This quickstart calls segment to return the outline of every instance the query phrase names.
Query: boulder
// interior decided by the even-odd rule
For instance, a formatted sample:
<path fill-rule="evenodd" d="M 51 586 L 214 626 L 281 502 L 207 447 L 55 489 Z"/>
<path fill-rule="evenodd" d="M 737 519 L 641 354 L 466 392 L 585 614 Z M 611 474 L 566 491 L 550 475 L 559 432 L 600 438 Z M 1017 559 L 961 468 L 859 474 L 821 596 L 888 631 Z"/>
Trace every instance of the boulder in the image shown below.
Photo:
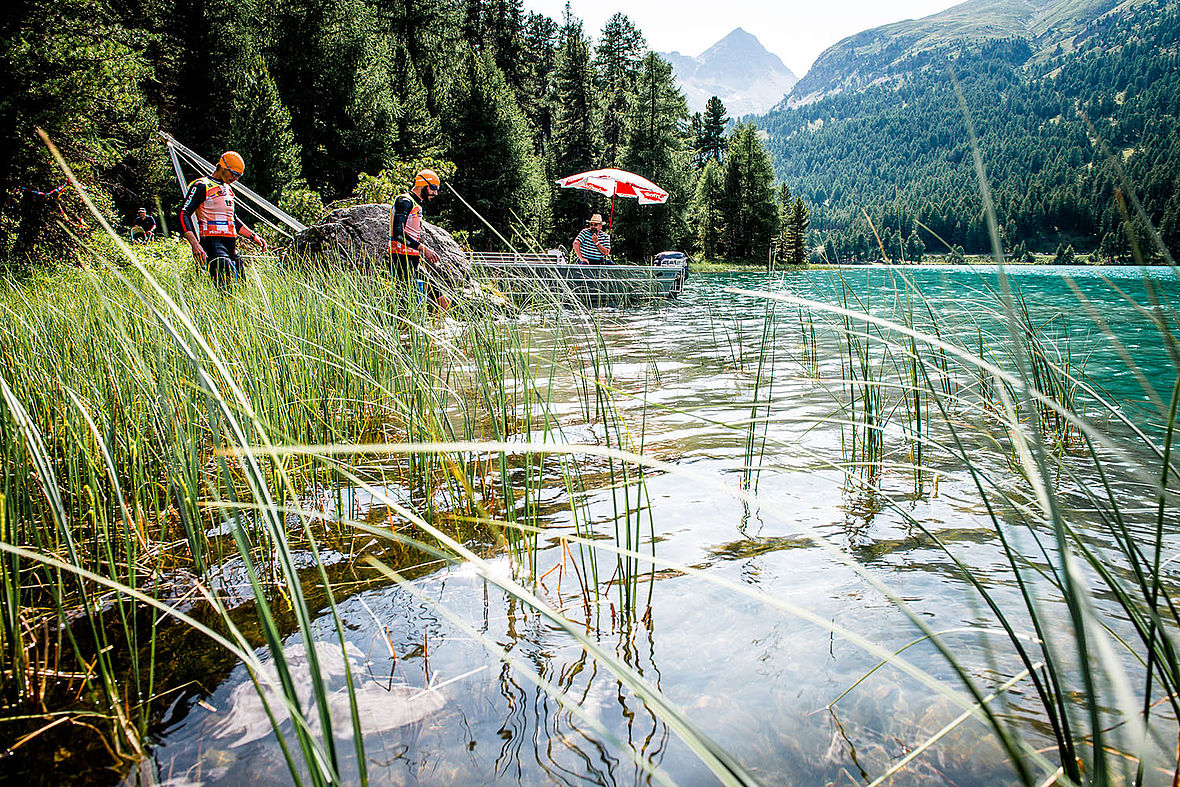
<path fill-rule="evenodd" d="M 385 265 L 386 251 L 388 245 L 390 204 L 363 204 L 334 210 L 311 226 L 295 236 L 290 252 L 300 257 L 336 261 L 349 266 L 365 267 Z M 442 282 L 452 287 L 460 287 L 472 282 L 473 272 L 467 255 L 449 233 L 437 226 L 423 221 L 423 242 L 440 254 L 440 262 L 433 268 Z"/>

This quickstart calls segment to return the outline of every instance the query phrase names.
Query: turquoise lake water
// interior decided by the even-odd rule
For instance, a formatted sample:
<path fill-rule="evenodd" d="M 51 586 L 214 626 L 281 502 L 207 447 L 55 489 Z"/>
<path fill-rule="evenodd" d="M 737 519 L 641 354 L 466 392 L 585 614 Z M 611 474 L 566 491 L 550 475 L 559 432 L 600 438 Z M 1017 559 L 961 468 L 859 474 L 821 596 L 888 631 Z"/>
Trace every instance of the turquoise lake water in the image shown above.
<path fill-rule="evenodd" d="M 980 686 L 995 688 L 1021 667 L 963 574 L 926 533 L 935 534 L 1021 622 L 1019 592 L 974 480 L 945 445 L 950 433 L 933 406 L 923 473 L 915 473 L 900 389 L 887 389 L 882 465 L 867 485 L 845 471 L 851 436 L 847 363 L 839 316 L 733 290 L 759 291 L 841 305 L 895 321 L 910 303 L 919 330 L 934 318 L 945 341 L 982 352 L 999 366 L 1015 362 L 994 267 L 865 267 L 832 272 L 695 275 L 679 300 L 657 308 L 594 312 L 569 318 L 589 335 L 596 320 L 609 351 L 611 388 L 643 454 L 674 467 L 648 473 L 642 496 L 610 489 L 607 460 L 586 456 L 579 468 L 596 489 L 585 503 L 597 534 L 612 537 L 621 504 L 641 511 L 641 548 L 664 561 L 639 582 L 642 620 L 623 626 L 612 607 L 614 559 L 600 558 L 596 580 L 576 575 L 560 539 L 575 532 L 562 488 L 555 488 L 537 521 L 547 528 L 536 560 L 546 578 L 536 594 L 653 686 L 758 780 L 768 784 L 866 784 L 958 717 L 961 684 L 901 607 L 936 631 Z M 713 776 L 667 722 L 554 622 L 519 603 L 467 565 L 437 569 L 405 587 L 391 584 L 347 597 L 340 602 L 367 719 L 366 768 L 373 784 L 633 784 L 653 781 L 636 760 L 678 784 L 714 784 Z M 1121 414 L 1158 442 L 1177 372 L 1152 314 L 1175 330 L 1180 281 L 1167 269 L 1015 267 L 1008 269 L 1032 323 L 1088 387 L 1075 390 L 1077 407 L 1111 443 L 1102 455 L 1132 531 L 1147 540 L 1153 531 L 1153 498 L 1143 476 L 1152 452 L 1114 415 Z M 169 784 L 287 784 L 291 778 L 242 666 L 177 702 L 156 738 L 155 770 Z M 997 516 L 1020 533 L 1015 542 L 1034 564 L 1054 559 L 1031 540 L 1040 531 L 1033 492 L 1003 450 L 1004 430 L 976 409 L 978 375 L 959 371 L 950 416 L 978 473 L 1028 507 L 1004 506 Z M 1002 784 L 1016 781 L 1010 763 L 986 725 L 973 720 L 956 726 L 902 772 L 892 784 Z M 1111 543 L 1085 497 L 1096 476 L 1074 445 L 1063 452 L 1058 492 L 1087 543 L 1105 550 Z M 605 430 L 579 406 L 574 374 L 545 378 L 567 441 L 602 445 Z M 1031 745 L 1054 757 L 1043 713 L 1026 683 L 1017 683 L 995 706 Z M 890 379 L 904 348 L 858 323 L 883 379 Z M 1039 584 L 1047 621 L 1069 655 L 1068 624 L 1055 587 Z M 1114 632 L 1128 634 L 1116 605 L 1100 588 L 1093 601 Z M 890 665 L 874 671 L 882 655 L 901 650 L 927 682 Z M 544 690 L 488 648 L 502 649 L 552 685 Z M 519 323 L 543 347 L 551 326 L 540 317 Z M 1161 763 L 1174 756 L 1175 728 L 1161 721 Z M 606 589 L 602 602 L 587 610 L 581 585 L 593 580 Z M 1168 520 L 1165 554 L 1180 553 L 1180 527 Z M 332 621 L 324 615 L 316 639 L 334 641 Z M 582 710 L 574 715 L 554 699 L 555 688 Z M 1168 783 L 1165 771 L 1148 770 L 1148 783 Z M 493 557 L 495 570 L 511 574 L 509 559 Z M 1179 570 L 1175 563 L 1162 573 L 1170 586 Z M 342 668 L 328 680 L 342 688 Z"/>

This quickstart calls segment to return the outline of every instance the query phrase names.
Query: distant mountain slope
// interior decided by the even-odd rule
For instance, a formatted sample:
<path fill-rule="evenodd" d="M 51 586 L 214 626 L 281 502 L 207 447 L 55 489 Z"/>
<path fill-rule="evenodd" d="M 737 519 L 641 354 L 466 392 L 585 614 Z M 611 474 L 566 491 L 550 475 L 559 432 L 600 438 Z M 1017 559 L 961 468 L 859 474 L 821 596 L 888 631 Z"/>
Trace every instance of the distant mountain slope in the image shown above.
<path fill-rule="evenodd" d="M 935 53 L 951 51 L 966 44 L 981 45 L 988 42 L 1011 40 L 1026 41 L 1033 56 L 1062 45 L 1064 49 L 1072 48 L 1072 38 L 1098 17 L 1120 5 L 1121 0 L 969 0 L 942 12 L 916 20 L 907 20 L 865 31 L 840 41 L 821 54 L 807 74 L 796 85 L 789 100 L 795 106 L 837 91 L 854 89 L 897 77 L 927 64 Z M 1130 7 L 1134 1 L 1121 4 Z"/>
<path fill-rule="evenodd" d="M 1050 253 L 1059 243 L 1128 260 L 1130 250 L 1124 218 L 1115 200 L 1116 174 L 1102 146 L 1111 149 L 1172 251 L 1180 250 L 1180 1 L 1138 0 L 1116 4 L 1108 0 L 971 0 L 945 13 L 861 33 L 826 51 L 784 104 L 759 118 L 776 171 L 794 191 L 813 204 L 812 225 L 820 238 L 832 240 L 841 254 L 881 256 L 874 228 L 890 256 L 898 255 L 902 240 L 917 236 L 932 250 L 944 242 L 986 253 L 990 244 L 962 108 L 951 77 L 953 73 L 976 127 L 1004 241 L 1009 251 L 1023 244 Z M 1135 227 L 1136 243 L 1152 248 L 1144 227 Z"/>
<path fill-rule="evenodd" d="M 747 114 L 763 112 L 783 99 L 797 81 L 797 77 L 782 63 L 780 58 L 764 48 L 755 36 L 737 28 L 698 57 L 691 57 L 675 52 L 661 54 L 674 68 L 678 83 L 685 94 L 690 110 L 701 111 L 710 97 L 716 95 L 722 100 L 731 116 L 736 117 Z"/>

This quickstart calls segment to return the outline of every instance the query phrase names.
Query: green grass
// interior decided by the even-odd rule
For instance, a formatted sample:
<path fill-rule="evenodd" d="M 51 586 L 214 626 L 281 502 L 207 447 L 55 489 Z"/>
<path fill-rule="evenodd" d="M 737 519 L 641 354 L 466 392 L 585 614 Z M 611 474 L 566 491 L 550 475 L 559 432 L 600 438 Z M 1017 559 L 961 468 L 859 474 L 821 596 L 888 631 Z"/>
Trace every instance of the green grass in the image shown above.
<path fill-rule="evenodd" d="M 774 386 L 784 373 L 771 348 L 792 341 L 801 375 L 830 390 L 832 423 L 848 434 L 841 455 L 816 457 L 941 549 L 980 607 L 980 649 L 992 669 L 982 671 L 955 636 L 934 630 L 893 586 L 821 535 L 812 540 L 896 605 L 954 678 L 936 678 L 896 652 L 789 601 L 658 556 L 645 479 L 652 472 L 694 472 L 644 455 L 648 408 L 635 420 L 622 416 L 629 393 L 616 386 L 609 344 L 593 315 L 541 309 L 522 324 L 487 304 L 461 302 L 445 319 L 381 275 L 260 262 L 237 287 L 217 289 L 168 243 L 126 260 L 97 240 L 86 267 L 0 284 L 0 653 L 0 719 L 11 750 L 28 751 L 85 729 L 122 768 L 146 755 L 149 728 L 173 687 L 161 644 L 172 620 L 248 666 L 269 711 L 293 781 L 337 785 L 353 758 L 364 782 L 365 743 L 353 701 L 351 752 L 337 746 L 315 647 L 302 671 L 284 658 L 283 641 L 295 631 L 311 642 L 313 615 L 326 614 L 341 648 L 346 640 L 335 604 L 362 586 L 341 584 L 319 556 L 328 548 L 401 583 L 424 563 L 461 562 L 560 629 L 633 693 L 725 784 L 749 784 L 753 777 L 642 675 L 599 644 L 602 608 L 614 606 L 623 632 L 645 618 L 644 576 L 667 567 L 815 624 L 910 677 L 963 710 L 955 725 L 982 723 L 1007 754 L 1016 779 L 1025 784 L 1149 782 L 1150 752 L 1175 739 L 1180 692 L 1176 602 L 1164 574 L 1164 536 L 1178 513 L 1172 447 L 1180 389 L 1150 393 L 1164 430 L 1148 435 L 1087 385 L 1083 364 L 1052 325 L 1034 323 L 1018 293 L 1000 278 L 993 326 L 942 323 L 903 277 L 892 282 L 881 303 L 839 295 L 827 303 L 771 293 L 757 334 L 714 314 L 713 339 L 748 394 L 740 420 L 724 425 L 742 445 L 741 484 L 703 477 L 699 483 L 757 507 L 759 482 L 775 471 L 769 423 L 792 415 L 775 409 Z M 927 491 L 926 480 L 953 473 L 973 484 L 1006 562 L 1002 576 L 984 576 L 907 505 Z M 538 594 L 546 483 L 563 486 L 584 602 L 581 613 L 555 610 Z M 573 381 L 580 422 L 600 428 L 601 444 L 567 446 L 553 398 L 554 381 Z M 231 557 L 246 567 L 251 605 L 235 611 L 214 591 L 209 572 Z M 178 610 L 168 584 L 180 573 L 201 588 L 203 621 Z M 1150 490 L 1152 538 L 1118 492 L 1128 481 Z M 344 488 L 366 489 L 377 503 L 364 517 L 351 516 L 339 500 Z M 585 500 L 598 481 L 610 490 L 612 513 L 592 522 Z M 1179 358 L 1171 312 L 1155 309 L 1161 341 Z M 1032 722 L 1008 705 L 1013 688 L 1037 699 Z M 300 502 L 322 488 L 334 491 L 336 508 L 318 512 Z M 839 380 L 817 379 L 829 349 L 839 353 Z M 495 572 L 487 557 L 503 553 L 512 561 L 512 577 Z M 628 750 L 639 769 L 662 781 L 660 766 Z M 888 490 L 897 473 L 915 479 L 904 496 Z M 269 651 L 274 678 L 251 653 L 261 644 Z M 1029 739 L 1030 724 L 1053 743 L 1042 752 Z M 299 707 L 299 683 L 311 686 L 312 706 Z M 1002 600 L 996 588 L 1014 588 L 1018 606 Z M 547 679 L 515 662 L 539 686 Z"/>
<path fill-rule="evenodd" d="M 852 434 L 841 467 L 855 485 L 872 490 L 883 505 L 941 547 L 941 538 L 884 488 L 891 475 L 967 472 L 991 518 L 992 532 L 1009 560 L 1006 580 L 1019 588 L 1024 608 L 1004 606 L 993 595 L 993 583 L 948 545 L 942 547 L 989 612 L 989 620 L 1008 637 L 1009 648 L 987 647 L 997 664 L 1015 656 L 1023 665 L 1056 746 L 1061 782 L 1102 784 L 1135 779 L 1136 764 L 1149 762 L 1151 747 L 1174 736 L 1177 703 L 1176 608 L 1159 568 L 1165 523 L 1176 521 L 1175 467 L 1170 455 L 1177 398 L 1165 397 L 1158 416 L 1166 428 L 1159 438 L 1123 429 L 1118 412 L 1099 406 L 1089 419 L 1079 411 L 1077 393 L 1085 387 L 1082 358 L 1071 357 L 1068 344 L 1045 325 L 1032 325 L 1019 294 L 1005 300 L 997 318 L 1012 325 L 1012 338 L 992 337 L 978 349 L 970 345 L 971 333 L 929 323 L 916 325 L 915 313 L 903 300 L 891 313 L 864 303 L 823 303 L 763 293 L 764 297 L 811 309 L 845 350 L 843 386 L 831 391 L 844 405 L 836 415 Z M 1007 749 L 1023 783 L 1040 783 L 1036 761 L 1024 747 L 1021 729 L 1005 713 L 988 714 L 988 724 Z M 1156 536 L 1147 542 L 1130 523 L 1143 520 L 1116 491 L 1128 476 L 1156 488 Z M 912 615 L 911 620 L 939 647 L 966 689 L 981 702 L 993 687 L 957 661 L 954 649 Z M 1156 456 L 1160 466 L 1127 468 L 1117 457 L 1128 449 Z M 994 474 L 997 453 L 1015 477 Z M 1171 328 L 1163 328 L 1160 341 L 1173 343 Z M 1085 503 L 1076 502 L 1078 488 L 1085 490 Z M 981 377 L 992 382 L 984 387 L 972 382 Z M 1161 718 L 1156 704 L 1170 707 Z"/>
<path fill-rule="evenodd" d="M 556 308 L 541 347 L 532 332 L 516 331 L 494 305 L 464 303 L 445 317 L 430 312 L 414 293 L 379 274 L 255 262 L 240 285 L 220 289 L 194 268 L 183 247 L 165 243 L 137 251 L 138 262 L 120 261 L 98 237 L 87 269 L 66 268 L 28 280 L 0 282 L 0 369 L 4 406 L 0 413 L 0 448 L 6 460 L 0 504 L 3 542 L 33 553 L 9 553 L 0 565 L 0 647 L 9 666 L 0 677 L 0 712 L 12 741 L 19 743 L 61 718 L 90 725 L 117 761 L 142 758 L 144 737 L 158 707 L 157 652 L 160 605 L 144 608 L 135 593 L 165 599 L 178 572 L 204 584 L 208 571 L 235 555 L 245 562 L 257 615 L 249 642 L 269 646 L 287 703 L 293 703 L 297 680 L 284 666 L 282 642 L 292 619 L 307 638 L 311 623 L 308 589 L 332 612 L 335 592 L 318 557 L 310 574 L 296 566 L 295 555 L 330 548 L 357 560 L 373 554 L 404 568 L 436 556 L 397 539 L 365 553 L 356 524 L 340 513 L 326 520 L 292 504 L 314 490 L 362 483 L 401 491 L 401 502 L 454 538 L 500 544 L 513 556 L 524 585 L 534 584 L 538 535 L 520 527 L 539 518 L 543 479 L 561 478 L 585 536 L 584 483 L 577 464 L 542 451 L 520 454 L 507 450 L 424 450 L 372 460 L 360 449 L 324 457 L 298 452 L 278 455 L 277 446 L 446 445 L 465 442 L 493 446 L 527 435 L 561 441 L 561 427 L 544 394 L 577 345 L 587 373 L 582 412 L 604 426 L 610 446 L 627 451 L 638 448 L 616 414 L 597 325 L 572 322 Z M 641 544 L 643 477 L 632 462 L 613 455 L 606 461 L 618 499 L 612 533 L 626 549 Z M 291 746 L 284 749 L 293 774 L 304 768 L 314 783 L 338 783 L 340 756 L 331 736 L 315 736 L 296 718 Z M 614 606 L 626 622 L 641 615 L 638 561 L 619 555 Z M 311 677 L 321 729 L 331 729 L 312 650 Z M 419 532 L 391 506 L 382 534 Z M 207 601 L 228 629 L 233 618 L 220 599 L 209 593 Z M 584 576 L 595 576 L 596 551 L 581 548 Z M 601 584 L 586 587 L 587 605 L 603 600 Z M 76 570 L 72 575 L 50 564 L 59 559 Z M 362 735 L 356 734 L 357 760 L 363 763 Z"/>

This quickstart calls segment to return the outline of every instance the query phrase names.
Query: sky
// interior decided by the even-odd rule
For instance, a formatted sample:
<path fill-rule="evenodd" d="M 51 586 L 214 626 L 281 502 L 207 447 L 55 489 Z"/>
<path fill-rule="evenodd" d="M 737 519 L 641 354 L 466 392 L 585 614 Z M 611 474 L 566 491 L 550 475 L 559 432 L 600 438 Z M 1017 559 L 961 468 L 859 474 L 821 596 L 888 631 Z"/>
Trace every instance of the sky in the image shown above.
<path fill-rule="evenodd" d="M 677 51 L 684 55 L 697 56 L 738 26 L 756 36 L 765 48 L 779 56 L 797 77 L 802 77 L 821 52 L 843 38 L 864 30 L 900 20 L 923 17 L 958 4 L 961 0 L 824 0 L 817 2 L 773 0 L 641 0 L 624 4 L 621 0 L 569 0 L 573 13 L 584 22 L 585 31 L 596 39 L 607 19 L 618 11 L 626 14 L 643 32 L 651 49 L 663 52 Z M 525 9 L 545 13 L 560 23 L 566 0 L 524 0 Z"/>

